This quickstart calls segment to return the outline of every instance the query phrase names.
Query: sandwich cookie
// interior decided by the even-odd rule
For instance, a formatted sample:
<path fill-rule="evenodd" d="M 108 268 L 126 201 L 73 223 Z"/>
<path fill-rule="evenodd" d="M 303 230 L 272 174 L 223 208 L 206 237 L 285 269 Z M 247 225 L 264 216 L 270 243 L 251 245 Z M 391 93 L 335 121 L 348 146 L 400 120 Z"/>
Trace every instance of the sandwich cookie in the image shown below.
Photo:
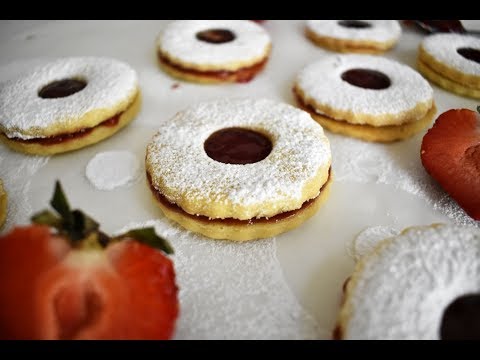
<path fill-rule="evenodd" d="M 140 93 L 135 70 L 125 63 L 109 58 L 83 57 L 60 58 L 59 59 L 37 68 L 15 80 L 4 83 L 0 88 L 0 140 L 14 150 L 30 154 L 49 155 L 71 151 L 91 145 L 111 136 L 131 122 L 140 109 Z"/>
<path fill-rule="evenodd" d="M 420 45 L 417 62 L 418 69 L 425 77 L 448 91 L 461 95 L 470 97 L 480 99 L 480 39 L 476 37 L 460 34 L 446 33 L 432 35 L 425 38 Z"/>
<path fill-rule="evenodd" d="M 249 20 L 183 20 L 172 22 L 161 32 L 156 41 L 158 60 L 162 69 L 173 77 L 188 81 L 202 83 L 247 82 L 253 79 L 266 65 L 271 49 L 271 43 L 270 36 L 263 27 Z"/>
<path fill-rule="evenodd" d="M 147 147 L 146 158 L 147 179 L 155 201 L 167 217 L 188 229 L 211 238 L 242 241 L 274 236 L 299 226 L 314 214 L 327 197 L 332 177 L 330 173 L 331 159 L 330 144 L 321 127 L 305 112 L 288 105 L 268 100 L 243 99 L 231 100 L 224 99 L 200 104 L 180 112 L 160 128 Z"/>
<path fill-rule="evenodd" d="M 317 45 L 333 51 L 342 52 L 364 53 L 375 54 L 382 53 L 393 47 L 398 41 L 402 32 L 398 21 L 394 20 L 308 20 L 306 26 L 306 35 L 310 39 Z"/>
<path fill-rule="evenodd" d="M 353 273 L 346 286 L 345 297 L 333 336 L 337 339 L 404 339 L 431 340 L 435 339 L 454 340 L 480 339 L 480 230 L 475 227 L 464 227 L 456 225 L 433 225 L 406 229 L 398 235 L 380 242 L 375 249 L 358 262 Z"/>
<path fill-rule="evenodd" d="M 333 132 L 359 138 L 367 141 L 390 142 L 410 137 L 422 130 L 430 124 L 436 112 L 431 85 L 419 74 L 407 66 L 382 57 L 367 55 L 348 54 L 328 56 L 305 67 L 297 76 L 293 89 L 299 106 L 310 113 L 323 127 Z"/>

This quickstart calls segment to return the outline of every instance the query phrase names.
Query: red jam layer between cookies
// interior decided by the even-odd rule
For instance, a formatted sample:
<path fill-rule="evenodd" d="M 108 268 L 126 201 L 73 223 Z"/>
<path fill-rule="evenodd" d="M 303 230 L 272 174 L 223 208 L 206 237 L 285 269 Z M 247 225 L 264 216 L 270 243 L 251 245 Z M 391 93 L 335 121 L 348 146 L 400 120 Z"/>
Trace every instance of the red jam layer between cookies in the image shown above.
<path fill-rule="evenodd" d="M 166 57 L 159 53 L 158 54 L 158 58 L 160 62 L 181 72 L 187 74 L 191 74 L 197 76 L 208 77 L 217 80 L 226 80 L 233 76 L 235 77 L 235 81 L 240 83 L 247 82 L 251 81 L 255 76 L 255 75 L 261 71 L 267 62 L 268 56 L 260 62 L 248 67 L 241 68 L 235 71 L 220 70 L 212 71 L 202 71 L 186 68 L 172 62 Z"/>
<path fill-rule="evenodd" d="M 257 224 L 275 223 L 293 217 L 313 204 L 319 197 L 319 196 L 309 200 L 305 201 L 299 209 L 284 212 L 268 218 L 265 217 L 261 218 L 254 218 L 246 220 L 241 220 L 232 218 L 218 219 L 210 219 L 209 217 L 202 215 L 193 215 L 184 211 L 177 205 L 171 202 L 153 186 L 150 174 L 147 171 L 146 175 L 151 190 L 157 200 L 164 206 L 170 210 L 197 221 L 201 221 L 207 223 L 215 222 L 216 223 L 228 225 L 245 225 L 245 226 Z M 329 174 L 326 182 L 321 187 L 319 195 L 330 180 L 330 168 L 329 170 Z"/>
<path fill-rule="evenodd" d="M 125 112 L 122 112 L 108 119 L 93 127 L 89 128 L 84 128 L 72 133 L 67 133 L 49 137 L 43 138 L 23 139 L 15 137 L 13 138 L 9 138 L 9 140 L 25 143 L 35 143 L 43 145 L 53 145 L 62 143 L 79 138 L 83 137 L 91 133 L 95 129 L 99 127 L 114 127 L 118 125 L 121 115 Z"/>

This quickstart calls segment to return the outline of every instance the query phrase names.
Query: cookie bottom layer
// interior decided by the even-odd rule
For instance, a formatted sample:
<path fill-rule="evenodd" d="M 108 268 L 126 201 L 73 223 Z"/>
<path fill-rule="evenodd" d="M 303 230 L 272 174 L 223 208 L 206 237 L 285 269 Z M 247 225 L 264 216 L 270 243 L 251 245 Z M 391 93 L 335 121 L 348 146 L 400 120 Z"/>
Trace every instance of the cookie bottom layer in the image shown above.
<path fill-rule="evenodd" d="M 417 61 L 417 67 L 420 72 L 428 79 L 443 88 L 458 95 L 465 96 L 477 99 L 480 99 L 480 89 L 466 86 L 450 79 L 444 76 L 433 69 L 425 62 L 424 62 L 420 57 Z"/>
<path fill-rule="evenodd" d="M 7 211 L 7 195 L 5 191 L 4 190 L 2 181 L 0 179 L 0 229 L 1 229 L 6 219 Z"/>
<path fill-rule="evenodd" d="M 272 237 L 293 229 L 299 226 L 315 214 L 328 197 L 330 191 L 332 180 L 332 175 L 330 169 L 330 175 L 327 181 L 322 187 L 319 195 L 315 198 L 310 200 L 299 209 L 291 212 L 290 216 L 283 216 L 278 219 L 274 217 L 267 219 L 254 219 L 253 221 L 229 219 L 209 219 L 203 216 L 197 216 L 189 214 L 185 212 L 175 204 L 169 204 L 159 199 L 159 195 L 149 182 L 155 202 L 163 212 L 166 217 L 187 229 L 213 239 L 222 239 L 238 241 L 246 241 L 264 238 Z"/>
<path fill-rule="evenodd" d="M 363 40 L 340 39 L 318 35 L 306 28 L 305 32 L 307 37 L 318 46 L 325 48 L 329 50 L 344 53 L 378 54 L 384 53 L 395 45 L 395 41 L 385 42 L 379 42 Z"/>
<path fill-rule="evenodd" d="M 310 113 L 313 119 L 315 120 L 326 129 L 332 132 L 373 142 L 392 142 L 406 139 L 418 133 L 425 128 L 432 122 L 437 110 L 435 103 L 430 109 L 424 117 L 416 121 L 407 123 L 400 125 L 378 126 L 351 124 L 345 121 L 335 119 L 316 113 L 313 108 L 304 104 L 297 96 L 297 102 L 300 108 Z"/>
<path fill-rule="evenodd" d="M 131 122 L 140 110 L 141 102 L 141 95 L 138 93 L 131 104 L 120 115 L 117 124 L 113 126 L 97 126 L 91 129 L 89 133 L 82 136 L 66 140 L 58 143 L 48 144 L 32 141 L 26 141 L 11 139 L 4 134 L 0 134 L 0 141 L 12 149 L 16 151 L 28 154 L 47 156 L 76 150 L 99 142 L 113 135 Z"/>

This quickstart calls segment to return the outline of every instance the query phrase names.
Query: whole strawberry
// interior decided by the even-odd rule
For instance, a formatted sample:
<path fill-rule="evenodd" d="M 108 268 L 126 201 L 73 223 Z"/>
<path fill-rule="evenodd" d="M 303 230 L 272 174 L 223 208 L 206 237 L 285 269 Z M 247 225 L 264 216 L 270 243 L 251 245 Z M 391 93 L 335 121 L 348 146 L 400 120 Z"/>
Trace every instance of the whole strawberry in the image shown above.
<path fill-rule="evenodd" d="M 466 109 L 456 109 L 447 111 L 440 115 L 433 126 L 424 136 L 421 147 L 421 157 L 422 163 L 426 170 L 465 211 L 470 216 L 476 220 L 480 220 L 480 115 L 476 112 Z"/>
<path fill-rule="evenodd" d="M 71 210 L 58 181 L 51 204 L 58 215 L 47 210 L 32 216 L 33 225 L 16 228 L 8 234 L 0 238 L 0 339 L 168 339 L 172 337 L 178 312 L 177 289 L 172 261 L 152 245 L 168 254 L 173 252 L 168 243 L 156 235 L 153 228 L 134 230 L 113 238 L 100 231 L 98 223 L 79 210 Z"/>

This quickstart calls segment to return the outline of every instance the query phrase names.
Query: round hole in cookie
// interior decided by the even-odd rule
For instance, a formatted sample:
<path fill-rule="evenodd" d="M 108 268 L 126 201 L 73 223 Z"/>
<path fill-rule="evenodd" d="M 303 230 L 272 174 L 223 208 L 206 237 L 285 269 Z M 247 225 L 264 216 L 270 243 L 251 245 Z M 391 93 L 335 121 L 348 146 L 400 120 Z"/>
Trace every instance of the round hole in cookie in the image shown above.
<path fill-rule="evenodd" d="M 87 82 L 85 80 L 76 78 L 69 78 L 67 79 L 57 80 L 50 83 L 42 87 L 38 92 L 39 97 L 48 99 L 51 98 L 61 98 L 69 96 L 82 90 L 87 86 Z"/>
<path fill-rule="evenodd" d="M 469 294 L 458 297 L 451 303 L 447 306 L 443 314 L 440 330 L 440 338 L 443 340 L 480 340 L 480 293 L 476 294 Z"/>
<path fill-rule="evenodd" d="M 267 157 L 271 152 L 273 145 L 269 138 L 262 133 L 249 129 L 237 127 L 232 127 L 219 130 L 211 134 L 204 143 L 204 150 L 209 157 L 216 161 L 227 164 L 247 164 L 259 162 Z"/>
<path fill-rule="evenodd" d="M 376 70 L 356 68 L 345 71 L 342 73 L 341 78 L 345 81 L 352 85 L 363 88 L 370 89 L 379 90 L 388 88 L 391 84 L 390 78 L 382 72 Z"/>
<path fill-rule="evenodd" d="M 338 25 L 343 26 L 341 27 L 360 29 L 369 28 L 373 26 L 369 23 L 365 21 L 357 20 L 340 20 L 339 22 L 338 20 Z"/>
<path fill-rule="evenodd" d="M 475 62 L 480 64 L 480 50 L 472 48 L 459 48 L 458 50 L 457 48 L 457 53 L 461 55 L 463 57 L 467 59 Z"/>
<path fill-rule="evenodd" d="M 216 44 L 220 44 L 229 42 L 233 41 L 236 37 L 234 33 L 227 29 L 222 29 L 212 28 L 214 29 L 209 29 L 201 31 L 195 34 L 197 39 L 206 42 Z"/>

